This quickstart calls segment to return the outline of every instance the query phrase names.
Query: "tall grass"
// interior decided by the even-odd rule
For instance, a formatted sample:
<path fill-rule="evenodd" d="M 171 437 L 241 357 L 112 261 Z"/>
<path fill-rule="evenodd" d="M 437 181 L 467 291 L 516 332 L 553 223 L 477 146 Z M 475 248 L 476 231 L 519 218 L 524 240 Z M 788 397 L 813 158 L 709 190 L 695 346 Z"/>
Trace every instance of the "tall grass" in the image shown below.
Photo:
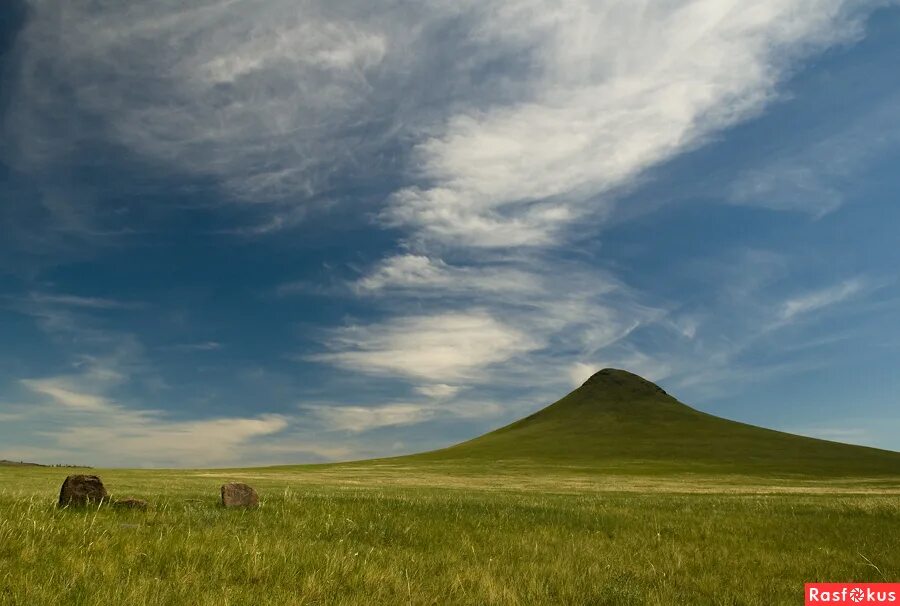
<path fill-rule="evenodd" d="M 147 513 L 99 507 L 78 510 L 56 509 L 54 496 L 66 472 L 36 469 L 0 469 L 0 604 L 219 604 L 799 604 L 805 581 L 883 581 L 900 579 L 900 554 L 897 549 L 900 508 L 897 484 L 835 483 L 796 486 L 743 483 L 744 490 L 713 478 L 678 478 L 657 482 L 619 477 L 614 485 L 547 476 L 517 483 L 508 476 L 442 476 L 407 469 L 351 467 L 220 472 L 100 471 L 112 493 L 146 498 L 154 504 Z M 253 483 L 261 493 L 260 510 L 225 510 L 216 505 L 216 489 L 222 481 L 236 477 Z"/>

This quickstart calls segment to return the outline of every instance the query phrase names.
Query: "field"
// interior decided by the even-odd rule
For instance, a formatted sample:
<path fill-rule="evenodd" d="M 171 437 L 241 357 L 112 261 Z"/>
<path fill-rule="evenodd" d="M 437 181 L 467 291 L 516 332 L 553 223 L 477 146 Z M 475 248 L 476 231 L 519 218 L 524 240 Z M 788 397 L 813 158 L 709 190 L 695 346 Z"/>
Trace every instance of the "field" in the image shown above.
<path fill-rule="evenodd" d="M 0 465 L 0 604 L 51 604 L 208 605 L 279 604 L 336 605 L 365 604 L 602 604 L 773 605 L 802 603 L 804 581 L 895 581 L 900 579 L 900 453 L 809 439 L 729 421 L 689 408 L 644 379 L 623 371 L 603 370 L 566 397 L 521 421 L 448 449 L 399 458 L 330 465 L 221 470 L 96 470 L 114 497 L 138 496 L 153 504 L 148 511 L 123 511 L 105 507 L 60 510 L 54 506 L 61 481 L 74 470 Z M 218 488 L 226 481 L 245 481 L 259 490 L 263 505 L 257 510 L 227 510 L 217 506 Z"/>
<path fill-rule="evenodd" d="M 801 603 L 804 581 L 880 581 L 900 579 L 900 555 L 895 544 L 900 521 L 900 481 L 885 479 L 843 481 L 789 480 L 743 477 L 597 475 L 560 467 L 528 472 L 513 466 L 474 470 L 460 465 L 414 465 L 396 462 L 218 471 L 97 470 L 113 495 L 146 497 L 153 509 L 143 512 L 110 509 L 57 510 L 54 499 L 67 470 L 0 467 L 0 604 L 19 604 L 768 604 Z M 225 480 L 247 481 L 259 489 L 263 502 L 259 510 L 226 510 L 217 506 L 218 487 Z"/>

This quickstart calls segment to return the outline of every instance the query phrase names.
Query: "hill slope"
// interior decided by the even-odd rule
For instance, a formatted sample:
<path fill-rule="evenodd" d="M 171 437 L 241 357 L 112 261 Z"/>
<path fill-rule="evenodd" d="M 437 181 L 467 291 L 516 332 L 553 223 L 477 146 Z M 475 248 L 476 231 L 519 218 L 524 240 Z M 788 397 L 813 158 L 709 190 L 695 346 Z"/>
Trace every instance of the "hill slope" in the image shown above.
<path fill-rule="evenodd" d="M 555 403 L 517 422 L 456 446 L 411 457 L 416 460 L 519 461 L 525 463 L 574 466 L 610 472 L 651 473 L 674 471 L 805 474 L 819 476 L 900 476 L 900 453 L 803 437 L 731 421 L 698 411 L 680 402 L 649 381 L 626 371 L 606 369 L 595 374 L 579 388 Z"/>

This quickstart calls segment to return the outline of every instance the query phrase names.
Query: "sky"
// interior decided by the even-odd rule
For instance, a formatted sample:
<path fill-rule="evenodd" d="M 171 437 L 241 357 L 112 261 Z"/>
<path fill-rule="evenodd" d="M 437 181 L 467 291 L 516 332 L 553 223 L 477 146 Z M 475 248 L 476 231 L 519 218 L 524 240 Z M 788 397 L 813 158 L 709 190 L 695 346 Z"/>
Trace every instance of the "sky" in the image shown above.
<path fill-rule="evenodd" d="M 338 0 L 74 0 L 7 0 L 0 5 L 0 458 L 97 466 L 200 467 L 332 461 L 396 455 L 442 447 L 483 433 L 551 404 L 604 366 L 628 369 L 656 382 L 683 401 L 711 414 L 806 435 L 900 451 L 900 77 L 900 2 L 821 0 L 477 0 Z"/>

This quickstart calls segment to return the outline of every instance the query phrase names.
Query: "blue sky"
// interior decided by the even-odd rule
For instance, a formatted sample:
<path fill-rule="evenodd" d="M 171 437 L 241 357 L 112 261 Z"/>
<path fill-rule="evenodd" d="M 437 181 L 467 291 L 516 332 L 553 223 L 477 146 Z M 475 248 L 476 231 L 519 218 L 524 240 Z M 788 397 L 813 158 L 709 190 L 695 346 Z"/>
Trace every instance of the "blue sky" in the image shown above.
<path fill-rule="evenodd" d="M 900 450 L 900 227 L 900 77 L 900 4 L 806 0 L 628 2 L 444 1 L 418 3 L 269 0 L 65 3 L 13 0 L 0 13 L 0 458 L 131 466 L 212 466 L 322 461 L 399 454 L 447 445 L 504 424 L 552 402 L 603 366 L 637 371 L 701 410 L 743 421 L 830 439 Z"/>

